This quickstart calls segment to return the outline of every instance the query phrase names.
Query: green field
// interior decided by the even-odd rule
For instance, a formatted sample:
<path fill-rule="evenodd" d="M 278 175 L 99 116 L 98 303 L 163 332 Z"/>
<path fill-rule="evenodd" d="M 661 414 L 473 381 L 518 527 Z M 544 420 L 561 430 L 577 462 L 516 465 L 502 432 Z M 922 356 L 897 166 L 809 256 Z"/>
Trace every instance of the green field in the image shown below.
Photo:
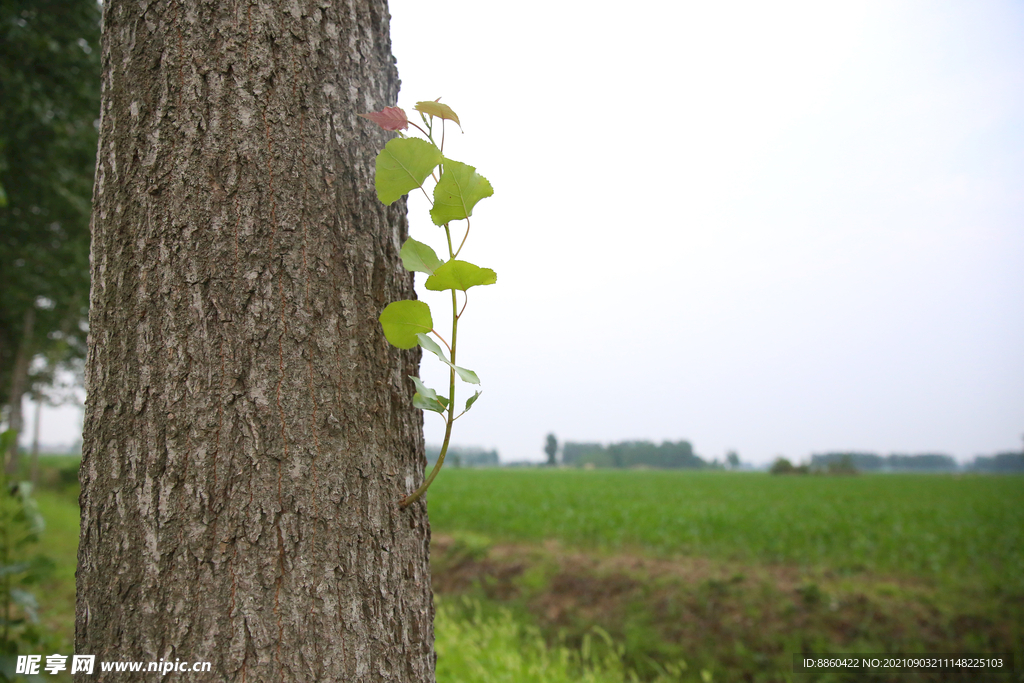
<path fill-rule="evenodd" d="M 1024 655 L 1024 477 L 930 475 L 782 476 L 754 473 L 635 470 L 450 470 L 439 477 L 430 491 L 429 506 L 434 541 L 435 592 L 466 596 L 511 610 L 525 623 L 539 625 L 549 644 L 580 643 L 592 632 L 610 633 L 625 671 L 645 680 L 717 681 L 964 680 L 1024 681 L 1019 665 L 1015 674 L 864 676 L 792 674 L 790 659 L 794 653 L 1014 653 L 1019 664 Z"/>
<path fill-rule="evenodd" d="M 1018 668 L 1014 675 L 972 676 L 971 680 L 1024 681 L 1024 477 L 909 475 L 773 477 L 765 474 L 714 472 L 450 469 L 431 488 L 429 506 L 433 538 L 431 558 L 438 611 L 436 627 L 439 683 L 675 681 L 969 680 L 956 678 L 817 677 L 791 674 L 789 659 L 795 652 L 1015 652 Z M 55 573 L 38 589 L 43 623 L 68 644 L 73 632 L 75 550 L 77 546 L 77 487 L 66 471 L 70 463 L 57 459 L 47 463 L 37 501 L 48 523 L 40 548 L 55 561 Z"/>
<path fill-rule="evenodd" d="M 892 474 L 843 477 L 811 476 L 772 476 L 756 473 L 654 471 L 453 469 L 440 475 L 429 494 L 431 526 L 439 532 L 474 531 L 501 539 L 532 541 L 556 538 L 567 544 L 609 550 L 637 551 L 665 555 L 684 554 L 760 563 L 789 563 L 830 568 L 839 571 L 893 573 L 1000 589 L 1013 594 L 1024 594 L 1024 476 L 965 476 Z"/>

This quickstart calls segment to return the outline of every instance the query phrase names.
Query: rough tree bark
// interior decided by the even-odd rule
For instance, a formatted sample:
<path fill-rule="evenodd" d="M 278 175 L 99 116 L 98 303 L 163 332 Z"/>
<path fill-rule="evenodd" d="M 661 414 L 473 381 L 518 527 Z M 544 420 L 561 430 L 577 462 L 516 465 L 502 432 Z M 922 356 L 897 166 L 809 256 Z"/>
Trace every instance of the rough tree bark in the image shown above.
<path fill-rule="evenodd" d="M 92 283 L 82 477 L 76 652 L 110 660 L 213 662 L 203 681 L 433 681 L 434 663 L 426 504 L 401 512 L 396 503 L 423 479 L 422 414 L 411 408 L 408 375 L 416 373 L 420 354 L 389 348 L 375 318 L 388 301 L 412 296 L 412 277 L 401 269 L 398 252 L 407 231 L 404 203 L 380 206 L 373 189 L 373 157 L 386 138 L 356 114 L 395 104 L 399 83 L 390 47 L 386 0 L 225 0 L 221 2 L 105 0 L 103 8 L 103 99 L 92 230 Z M 98 671 L 88 681 L 118 677 Z"/>

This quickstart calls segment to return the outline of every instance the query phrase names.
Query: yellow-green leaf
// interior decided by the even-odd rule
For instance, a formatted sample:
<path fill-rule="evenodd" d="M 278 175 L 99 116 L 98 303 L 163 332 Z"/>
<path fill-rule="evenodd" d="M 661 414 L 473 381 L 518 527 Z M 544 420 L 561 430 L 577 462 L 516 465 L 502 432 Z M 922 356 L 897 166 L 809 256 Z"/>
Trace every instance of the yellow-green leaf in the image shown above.
<path fill-rule="evenodd" d="M 402 349 L 411 349 L 419 344 L 416 334 L 429 332 L 433 327 L 432 319 L 429 307 L 426 303 L 415 300 L 404 300 L 390 303 L 378 317 L 381 324 L 386 338 L 393 345 Z"/>
<path fill-rule="evenodd" d="M 443 158 L 439 149 L 431 143 L 418 138 L 396 138 L 388 142 L 376 158 L 375 186 L 379 200 L 386 205 L 390 205 L 402 196 L 419 187 Z"/>
<path fill-rule="evenodd" d="M 434 101 L 424 101 L 416 103 L 414 109 L 430 116 L 435 116 L 439 118 L 453 121 L 461 126 L 459 119 L 455 112 L 447 105 Z"/>
<path fill-rule="evenodd" d="M 426 288 L 431 291 L 458 290 L 465 291 L 472 286 L 496 284 L 496 274 L 494 270 L 487 268 L 481 268 L 471 263 L 459 260 L 452 260 L 438 267 L 425 283 Z"/>
<path fill-rule="evenodd" d="M 434 203 L 430 213 L 434 224 L 440 226 L 454 220 L 466 219 L 470 216 L 475 205 L 482 199 L 493 195 L 493 188 L 487 179 L 476 172 L 475 167 L 445 158 L 443 162 L 443 174 L 434 188 Z"/>
<path fill-rule="evenodd" d="M 409 271 L 426 273 L 432 275 L 443 263 L 430 246 L 408 237 L 401 249 L 400 256 L 404 266 Z"/>

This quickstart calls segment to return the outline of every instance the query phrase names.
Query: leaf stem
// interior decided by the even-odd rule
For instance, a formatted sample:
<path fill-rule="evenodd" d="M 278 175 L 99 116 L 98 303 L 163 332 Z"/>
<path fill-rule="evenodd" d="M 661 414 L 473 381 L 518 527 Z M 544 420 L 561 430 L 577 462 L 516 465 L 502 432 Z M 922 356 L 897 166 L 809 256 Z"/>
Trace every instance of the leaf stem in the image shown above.
<path fill-rule="evenodd" d="M 442 467 L 448 450 L 453 423 L 456 418 L 454 412 L 456 393 L 455 379 L 456 375 L 455 371 L 458 323 L 458 312 L 456 290 L 452 288 L 452 309 L 453 313 L 452 326 L 452 341 L 449 348 L 451 362 L 448 412 L 444 439 L 438 459 L 430 474 L 416 491 L 402 499 L 398 506 L 404 509 L 419 499 L 425 493 L 436 477 Z M 449 248 L 450 257 L 454 258 L 449 224 L 444 224 Z"/>
<path fill-rule="evenodd" d="M 465 243 L 467 237 L 471 226 L 469 218 L 466 218 L 467 224 L 466 231 L 462 240 L 459 246 L 458 250 L 456 250 L 452 257 L 453 258 L 457 257 Z"/>
<path fill-rule="evenodd" d="M 444 462 L 449 444 L 453 422 L 455 421 L 450 417 L 451 408 L 451 404 L 449 404 L 449 418 L 447 422 L 444 440 L 442 446 L 438 459 L 430 474 L 424 482 L 416 491 L 402 499 L 398 506 L 403 510 L 416 501 L 424 494 L 439 472 Z M 454 371 L 452 371 L 452 377 L 454 377 Z"/>
<path fill-rule="evenodd" d="M 431 330 L 430 332 L 434 334 L 449 350 L 450 353 L 451 351 L 451 347 L 447 342 L 436 330 L 432 329 Z"/>

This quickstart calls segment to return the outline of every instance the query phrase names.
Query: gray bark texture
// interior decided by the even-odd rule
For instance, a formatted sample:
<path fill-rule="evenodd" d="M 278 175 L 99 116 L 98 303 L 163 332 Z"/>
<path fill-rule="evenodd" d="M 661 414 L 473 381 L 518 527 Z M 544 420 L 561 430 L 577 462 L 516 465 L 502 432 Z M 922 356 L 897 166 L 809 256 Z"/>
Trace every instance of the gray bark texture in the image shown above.
<path fill-rule="evenodd" d="M 75 652 L 96 655 L 96 671 L 78 681 L 124 680 L 125 673 L 101 673 L 99 661 L 210 661 L 213 673 L 178 674 L 183 681 L 434 681 L 433 610 L 428 560 L 429 526 L 424 502 L 402 512 L 397 505 L 423 478 L 422 415 L 411 407 L 408 375 L 417 374 L 419 352 L 395 350 L 386 343 L 376 317 L 389 301 L 413 297 L 412 276 L 401 268 L 398 252 L 407 232 L 404 201 L 384 208 L 373 188 L 374 159 L 388 135 L 356 114 L 395 104 L 399 83 L 390 45 L 387 0 L 105 1 L 103 5 L 103 97 L 92 225 L 90 331 L 87 363 Z"/>

